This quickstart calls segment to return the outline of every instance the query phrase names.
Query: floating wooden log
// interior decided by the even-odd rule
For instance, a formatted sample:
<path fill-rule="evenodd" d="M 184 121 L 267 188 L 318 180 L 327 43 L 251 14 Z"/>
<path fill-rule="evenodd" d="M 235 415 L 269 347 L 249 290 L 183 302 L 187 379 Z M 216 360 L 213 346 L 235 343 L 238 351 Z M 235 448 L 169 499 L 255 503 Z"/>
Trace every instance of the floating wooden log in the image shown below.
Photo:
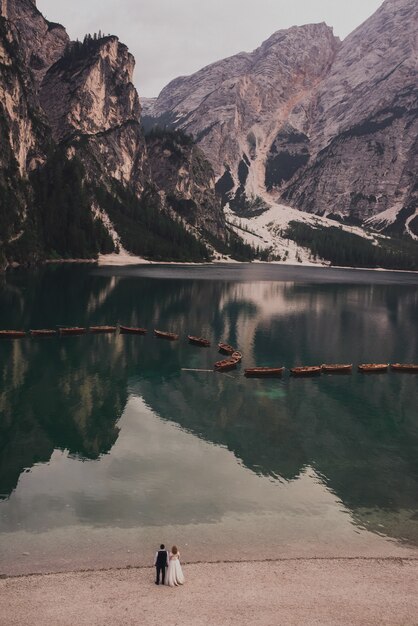
<path fill-rule="evenodd" d="M 89 331 L 94 334 L 107 333 L 115 333 L 118 327 L 114 326 L 90 326 Z"/>
<path fill-rule="evenodd" d="M 244 370 L 245 377 L 281 377 L 285 369 L 284 367 L 256 367 L 254 368 L 248 368 Z"/>
<path fill-rule="evenodd" d="M 320 375 L 321 373 L 321 366 L 302 366 L 300 367 L 295 367 L 290 369 L 290 372 L 292 376 L 307 376 Z"/>
<path fill-rule="evenodd" d="M 358 371 L 364 373 L 368 373 L 387 372 L 390 365 L 386 364 L 362 364 L 358 366 Z"/>
<path fill-rule="evenodd" d="M 210 341 L 202 337 L 196 337 L 188 335 L 188 339 L 190 344 L 196 345 L 200 347 L 210 347 Z"/>
<path fill-rule="evenodd" d="M 155 328 L 154 333 L 156 337 L 174 341 L 179 339 L 179 335 L 171 332 L 156 330 Z"/>
<path fill-rule="evenodd" d="M 0 338 L 6 338 L 13 339 L 22 338 L 26 336 L 26 332 L 22 330 L 1 330 L 0 333 Z"/>

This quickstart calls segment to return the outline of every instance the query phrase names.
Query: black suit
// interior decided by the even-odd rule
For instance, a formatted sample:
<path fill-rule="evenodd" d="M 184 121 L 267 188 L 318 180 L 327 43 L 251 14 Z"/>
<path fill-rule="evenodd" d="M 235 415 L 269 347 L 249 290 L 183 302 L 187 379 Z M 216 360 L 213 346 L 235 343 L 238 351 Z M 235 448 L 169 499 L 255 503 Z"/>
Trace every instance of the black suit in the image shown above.
<path fill-rule="evenodd" d="M 166 569 L 168 565 L 168 554 L 166 550 L 160 550 L 157 552 L 155 564 L 156 568 L 156 583 L 159 584 L 160 580 L 160 573 L 161 575 L 161 581 L 164 586 L 165 581 L 165 577 Z"/>

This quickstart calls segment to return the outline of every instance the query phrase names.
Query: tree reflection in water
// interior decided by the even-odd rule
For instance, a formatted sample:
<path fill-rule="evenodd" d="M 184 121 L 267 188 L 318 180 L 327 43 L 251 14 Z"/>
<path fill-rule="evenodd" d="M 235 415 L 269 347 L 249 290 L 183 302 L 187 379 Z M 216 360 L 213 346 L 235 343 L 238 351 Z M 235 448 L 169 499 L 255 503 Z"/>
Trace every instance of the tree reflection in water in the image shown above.
<path fill-rule="evenodd" d="M 295 481 L 304 469 L 312 466 L 325 485 L 349 508 L 357 522 L 367 528 L 418 544 L 418 377 L 400 375 L 328 377 L 312 380 L 245 380 L 239 372 L 226 376 L 182 371 L 183 367 L 209 370 L 217 357 L 216 344 L 220 339 L 235 344 L 244 354 L 245 366 L 314 364 L 324 362 L 413 361 L 418 359 L 417 319 L 418 299 L 416 286 L 387 284 L 316 283 L 288 281 L 200 280 L 198 276 L 174 279 L 95 271 L 88 267 L 60 267 L 10 275 L 0 289 L 0 327 L 48 327 L 57 324 L 122 324 L 164 328 L 181 333 L 183 340 L 171 345 L 151 337 L 90 336 L 2 342 L 0 356 L 0 493 L 5 497 L 15 489 L 21 473 L 37 463 L 47 463 L 55 449 L 65 450 L 82 460 L 93 460 L 110 452 L 118 436 L 118 422 L 130 394 L 141 396 L 159 417 L 176 423 L 199 438 L 227 447 L 248 469 L 276 480 Z M 183 338 L 189 333 L 210 337 L 213 348 L 204 351 L 191 347 Z"/>

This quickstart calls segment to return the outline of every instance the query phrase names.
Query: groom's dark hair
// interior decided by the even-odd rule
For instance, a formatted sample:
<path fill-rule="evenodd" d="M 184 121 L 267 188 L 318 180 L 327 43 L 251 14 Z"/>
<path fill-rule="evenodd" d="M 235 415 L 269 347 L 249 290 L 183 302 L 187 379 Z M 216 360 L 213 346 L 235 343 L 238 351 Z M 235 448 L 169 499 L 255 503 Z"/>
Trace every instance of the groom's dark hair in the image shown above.
<path fill-rule="evenodd" d="M 165 545 L 163 544 L 161 544 L 160 547 L 161 550 L 165 549 Z"/>

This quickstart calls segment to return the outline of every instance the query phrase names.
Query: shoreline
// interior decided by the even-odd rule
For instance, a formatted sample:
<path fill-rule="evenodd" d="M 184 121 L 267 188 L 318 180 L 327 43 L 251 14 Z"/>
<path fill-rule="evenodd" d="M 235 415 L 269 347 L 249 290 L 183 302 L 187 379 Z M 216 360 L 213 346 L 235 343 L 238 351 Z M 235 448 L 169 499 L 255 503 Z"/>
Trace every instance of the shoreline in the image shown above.
<path fill-rule="evenodd" d="M 173 588 L 154 585 L 155 567 L 127 568 L 117 570 L 78 572 L 0 579 L 0 623 L 9 626 L 28 626 L 34 624 L 45 626 L 102 626 L 107 623 L 116 626 L 157 626 L 169 620 L 185 626 L 304 626 L 311 623 L 326 626 L 345 626 L 350 623 L 365 626 L 402 626 L 415 624 L 418 611 L 418 559 L 357 559 L 317 559 L 252 561 L 182 564 L 186 580 L 184 586 Z"/>
<path fill-rule="evenodd" d="M 164 261 L 152 261 L 144 259 L 140 257 L 127 257 L 133 260 L 126 261 L 126 257 L 110 259 L 109 257 L 116 257 L 119 255 L 101 255 L 97 260 L 97 265 L 101 267 L 109 267 L 113 266 L 120 267 L 136 265 L 159 265 L 188 266 L 207 267 L 225 264 L 235 264 L 240 266 L 245 265 L 261 265 L 286 267 L 309 268 L 337 269 L 350 270 L 405 273 L 418 274 L 418 270 L 389 269 L 378 267 L 364 267 L 340 266 L 323 263 L 304 262 L 300 263 L 289 263 L 281 261 L 261 261 L 257 260 L 251 261 L 236 261 L 232 259 L 216 259 L 210 262 L 186 262 Z M 111 261 L 109 264 L 105 261 Z"/>
<path fill-rule="evenodd" d="M 213 565 L 264 564 L 312 562 L 335 562 L 398 563 L 418 563 L 418 553 L 417 556 L 407 555 L 371 555 L 335 556 L 311 556 L 259 558 L 200 560 L 182 560 L 182 567 L 194 566 Z M 38 571 L 14 574 L 0 573 L 0 581 L 5 580 L 13 580 L 83 574 L 93 574 L 130 571 L 154 571 L 153 565 L 139 563 L 136 565 L 128 565 L 69 569 L 45 571 L 44 572 Z"/>
<path fill-rule="evenodd" d="M 418 270 L 395 269 L 379 267 L 368 267 L 340 266 L 322 263 L 303 262 L 299 263 L 289 263 L 281 261 L 237 261 L 229 258 L 225 259 L 217 259 L 207 262 L 156 261 L 128 255 L 120 257 L 114 253 L 109 255 L 100 255 L 95 259 L 46 259 L 29 267 L 40 267 L 48 265 L 77 264 L 90 264 L 99 267 L 119 267 L 152 266 L 195 267 L 211 267 L 219 265 L 260 265 L 299 268 L 308 268 L 350 270 L 381 272 L 401 273 L 418 275 Z M 8 270 L 23 268 L 28 270 L 27 266 L 18 263 L 14 263 L 0 270 L 0 274 L 6 274 Z"/>

